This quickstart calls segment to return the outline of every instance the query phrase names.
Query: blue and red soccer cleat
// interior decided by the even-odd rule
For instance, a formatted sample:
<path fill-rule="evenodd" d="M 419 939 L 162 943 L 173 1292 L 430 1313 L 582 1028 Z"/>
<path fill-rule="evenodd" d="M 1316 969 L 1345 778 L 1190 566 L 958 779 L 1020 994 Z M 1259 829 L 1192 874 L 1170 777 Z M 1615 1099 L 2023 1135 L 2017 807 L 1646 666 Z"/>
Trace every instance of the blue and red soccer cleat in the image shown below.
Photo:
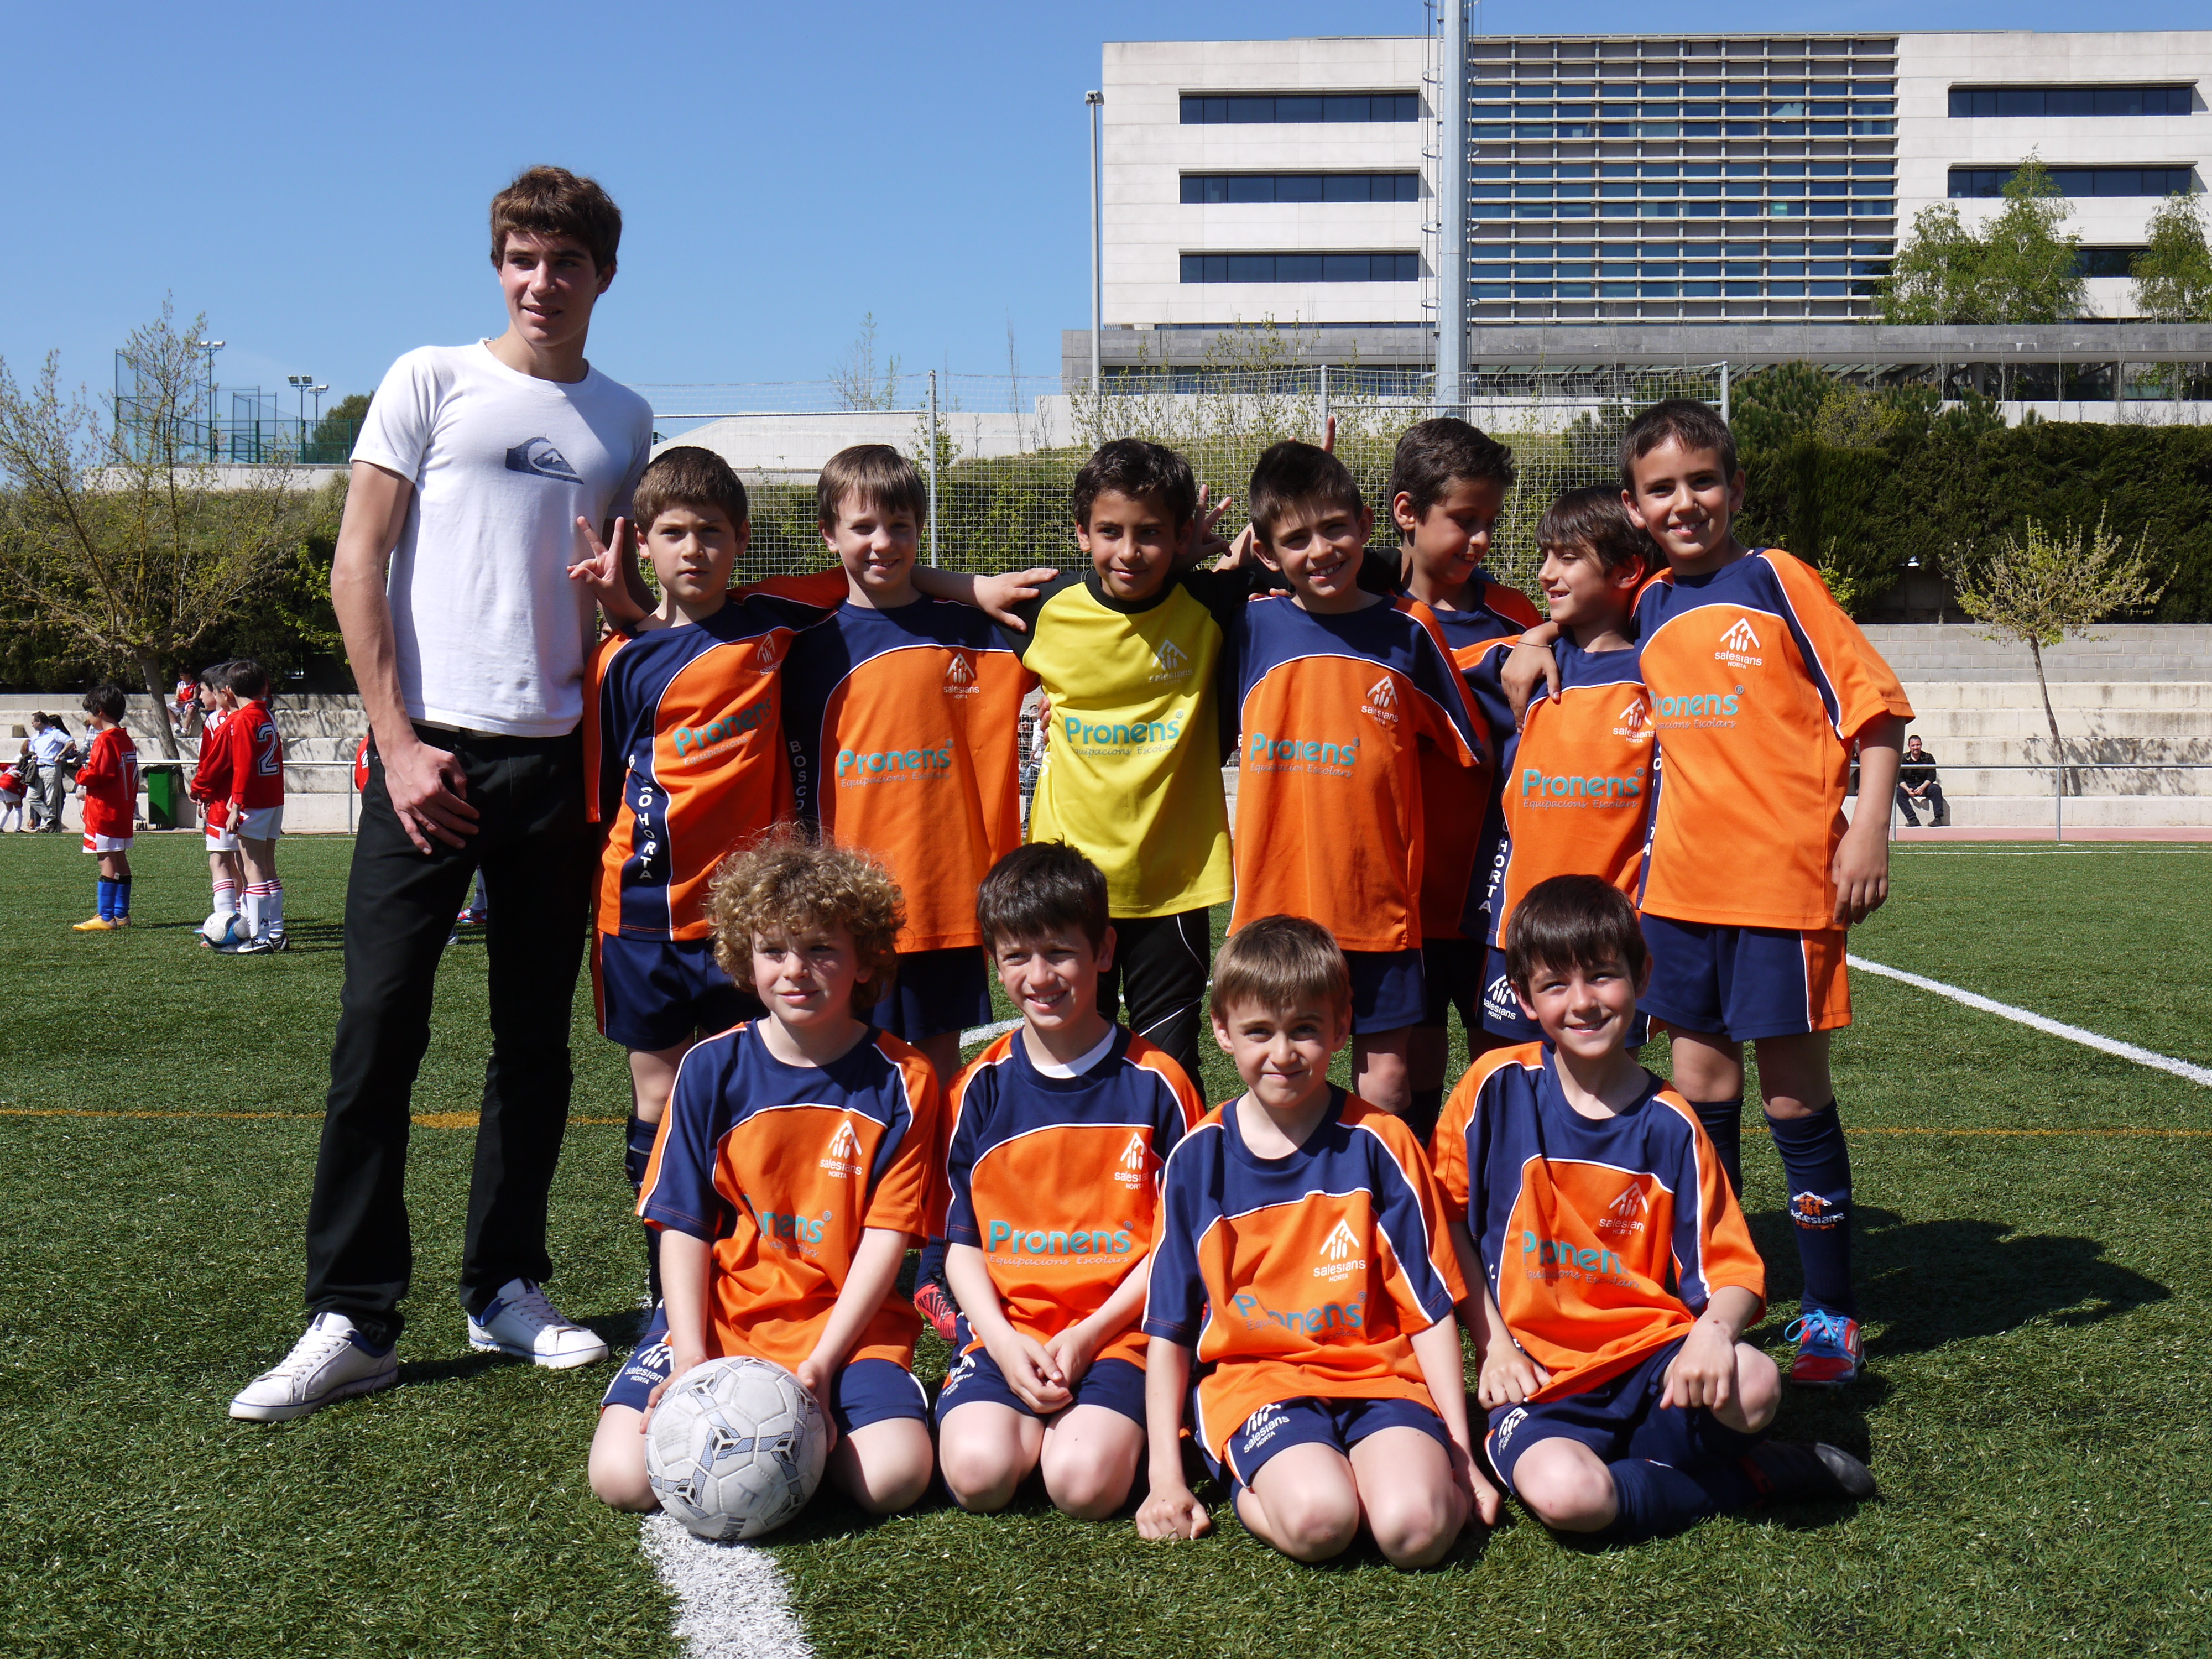
<path fill-rule="evenodd" d="M 951 1297 L 935 1281 L 925 1281 L 913 1297 L 914 1305 L 941 1338 L 949 1343 L 957 1342 L 957 1321 L 959 1310 Z"/>
<path fill-rule="evenodd" d="M 1789 1373 L 1790 1382 L 1804 1386 L 1838 1388 L 1856 1381 L 1863 1366 L 1863 1341 L 1857 1322 L 1849 1316 L 1814 1309 L 1804 1312 L 1784 1329 L 1785 1339 L 1795 1337 L 1800 1346 Z"/>

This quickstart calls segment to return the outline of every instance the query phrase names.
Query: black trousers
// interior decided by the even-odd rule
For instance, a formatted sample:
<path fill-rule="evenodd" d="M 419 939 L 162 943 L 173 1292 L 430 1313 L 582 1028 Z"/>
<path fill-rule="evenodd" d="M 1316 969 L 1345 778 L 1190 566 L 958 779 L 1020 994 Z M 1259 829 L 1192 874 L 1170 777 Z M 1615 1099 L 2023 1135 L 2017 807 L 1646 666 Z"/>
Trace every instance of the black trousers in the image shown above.
<path fill-rule="evenodd" d="M 1203 1098 L 1205 1085 L 1200 1068 L 1202 1006 L 1212 961 L 1208 910 L 1201 908 L 1158 917 L 1113 919 L 1116 939 L 1114 965 L 1100 976 L 1098 1006 L 1111 1019 L 1118 997 L 1126 1006 L 1126 1022 L 1133 1031 L 1164 1050 L 1182 1066 Z"/>
<path fill-rule="evenodd" d="M 1896 788 L 1897 803 L 1907 823 L 1912 827 L 1919 827 L 1919 820 L 1915 811 L 1916 805 L 1929 808 L 1931 822 L 1939 827 L 1948 824 L 1950 814 L 1940 782 L 1932 781 L 1926 786 L 1925 794 L 1916 798 L 1900 783 Z"/>
<path fill-rule="evenodd" d="M 477 1313 L 510 1278 L 548 1279 L 547 1200 L 568 1115 L 573 1080 L 569 1044 L 571 1006 L 586 939 L 593 839 L 585 821 L 581 738 L 526 738 L 422 728 L 424 740 L 453 752 L 464 769 L 479 827 L 462 847 L 422 854 L 408 838 L 391 803 L 380 761 L 373 757 L 351 866 L 344 929 L 344 981 L 325 1120 L 307 1228 L 308 1310 L 343 1313 L 374 1342 L 396 1340 L 414 1263 L 404 1190 L 412 1087 L 428 1041 L 434 972 L 478 867 L 483 871 L 490 915 L 485 933 L 492 1040 L 476 1144 L 460 1280 L 463 1303 Z"/>

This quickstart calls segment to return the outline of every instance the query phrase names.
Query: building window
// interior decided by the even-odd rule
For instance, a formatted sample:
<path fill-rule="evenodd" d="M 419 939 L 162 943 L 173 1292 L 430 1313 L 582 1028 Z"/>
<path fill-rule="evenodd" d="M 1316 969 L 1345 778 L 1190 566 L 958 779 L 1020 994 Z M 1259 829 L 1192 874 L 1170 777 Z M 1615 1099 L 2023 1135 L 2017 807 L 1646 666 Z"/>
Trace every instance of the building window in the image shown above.
<path fill-rule="evenodd" d="M 1240 124 L 1277 125 L 1334 123 L 1411 122 L 1420 119 L 1420 95 L 1411 91 L 1364 94 L 1184 94 L 1181 100 L 1181 121 L 1182 125 Z"/>
<path fill-rule="evenodd" d="M 1954 118 L 1998 117 L 2096 117 L 2190 115 L 2194 110 L 2194 85 L 2124 85 L 2107 86 L 1954 88 L 1949 92 L 1949 115 Z"/>
<path fill-rule="evenodd" d="M 2075 269 L 2078 275 L 2087 277 L 2127 277 L 2132 274 L 2132 261 L 2149 250 L 2141 246 L 2086 246 L 2077 249 Z"/>
<path fill-rule="evenodd" d="M 2186 166 L 2166 167 L 2094 167 L 2050 168 L 2050 174 L 2061 195 L 2069 198 L 2159 197 L 2194 191 L 2196 185 L 2193 169 Z M 2000 196 L 2016 169 L 2008 167 L 1993 168 L 1953 167 L 1949 173 L 1949 196 L 1954 198 L 1990 198 Z"/>
<path fill-rule="evenodd" d="M 1181 281 L 1184 283 L 1242 283 L 1377 282 L 1412 282 L 1419 280 L 1419 255 L 1410 252 L 1346 252 L 1184 253 L 1181 258 Z"/>
<path fill-rule="evenodd" d="M 1186 174 L 1182 178 L 1181 199 L 1184 204 L 1236 204 L 1415 202 L 1419 198 L 1419 174 L 1412 172 L 1373 173 L 1256 174 Z"/>

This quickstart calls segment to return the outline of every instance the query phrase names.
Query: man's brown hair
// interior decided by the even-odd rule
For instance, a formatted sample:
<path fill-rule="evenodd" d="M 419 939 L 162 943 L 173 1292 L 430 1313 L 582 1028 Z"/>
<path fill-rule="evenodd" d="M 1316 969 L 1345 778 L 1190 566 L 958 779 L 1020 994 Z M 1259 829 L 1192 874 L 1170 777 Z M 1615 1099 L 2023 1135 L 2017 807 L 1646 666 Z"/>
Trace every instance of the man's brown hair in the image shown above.
<path fill-rule="evenodd" d="M 495 268 L 502 264 L 510 233 L 573 238 L 585 247 L 599 274 L 615 270 L 623 218 L 614 201 L 597 182 L 556 167 L 542 166 L 526 169 L 493 198 L 490 207 L 491 260 Z"/>
<path fill-rule="evenodd" d="M 1605 574 L 1611 576 L 1634 561 L 1641 561 L 1646 573 L 1659 568 L 1660 557 L 1649 536 L 1631 520 L 1616 486 L 1589 486 L 1566 492 L 1548 507 L 1539 523 L 1536 539 L 1540 549 L 1583 547 L 1594 553 Z"/>
<path fill-rule="evenodd" d="M 632 520 L 641 536 L 647 533 L 662 514 L 678 507 L 719 509 L 726 514 L 733 530 L 744 526 L 749 513 L 748 495 L 741 481 L 722 456 L 699 446 L 678 446 L 665 450 L 647 465 L 633 493 Z"/>
<path fill-rule="evenodd" d="M 1278 1014 L 1315 1003 L 1346 1011 L 1352 997 L 1348 962 L 1330 932 L 1309 919 L 1285 915 L 1256 919 L 1231 935 L 1219 950 L 1214 963 L 1210 1005 L 1213 1018 L 1226 1024 L 1240 1005 L 1253 1005 Z"/>
<path fill-rule="evenodd" d="M 927 486 L 913 462 L 890 444 L 866 444 L 850 447 L 832 456 L 822 469 L 817 483 L 817 520 L 823 531 L 833 530 L 838 522 L 842 506 L 848 497 L 874 507 L 880 514 L 902 510 L 910 513 L 919 528 L 927 525 L 928 508 Z"/>
<path fill-rule="evenodd" d="M 816 842 L 787 831 L 723 859 L 711 880 L 707 915 L 714 932 L 715 959 L 742 991 L 754 992 L 751 957 L 755 939 L 790 939 L 809 929 L 842 927 L 851 934 L 860 970 L 852 992 L 852 1011 L 863 1018 L 890 990 L 896 970 L 896 939 L 904 920 L 901 891 L 881 865 L 857 849 Z"/>

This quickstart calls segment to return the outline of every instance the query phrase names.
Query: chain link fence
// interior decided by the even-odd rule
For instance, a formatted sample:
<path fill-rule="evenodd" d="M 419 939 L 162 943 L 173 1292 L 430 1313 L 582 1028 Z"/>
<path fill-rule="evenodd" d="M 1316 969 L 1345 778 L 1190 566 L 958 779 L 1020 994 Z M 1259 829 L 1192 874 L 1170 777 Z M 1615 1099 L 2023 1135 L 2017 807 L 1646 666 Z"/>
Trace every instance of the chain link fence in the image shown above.
<path fill-rule="evenodd" d="M 933 505 L 929 550 L 942 566 L 984 573 L 1042 563 L 1064 567 L 1076 556 L 1067 504 L 1074 474 L 1100 443 L 1131 436 L 1167 444 L 1186 455 L 1212 499 L 1237 498 L 1220 530 L 1230 537 L 1246 522 L 1241 507 L 1254 461 L 1270 444 L 1289 438 L 1319 442 L 1334 417 L 1337 447 L 1376 514 L 1375 543 L 1395 545 L 1385 491 L 1395 443 L 1407 427 L 1438 410 L 1431 375 L 1411 368 L 1301 366 L 1261 368 L 1144 370 L 1111 374 L 1098 389 L 1007 376 L 893 374 L 864 388 L 834 381 L 769 386 L 644 386 L 665 441 L 700 444 L 720 452 L 740 472 L 751 498 L 752 536 L 742 579 L 820 569 L 826 556 L 816 524 L 814 478 L 824 459 L 849 443 L 890 442 L 910 455 L 931 479 Z M 1537 520 L 1562 491 L 1615 478 L 1619 435 L 1638 410 L 1671 397 L 1726 403 L 1726 368 L 1714 364 L 1662 369 L 1591 367 L 1479 371 L 1468 375 L 1450 408 L 1513 448 L 1519 475 L 1494 536 L 1489 568 L 1496 578 L 1533 592 Z"/>

